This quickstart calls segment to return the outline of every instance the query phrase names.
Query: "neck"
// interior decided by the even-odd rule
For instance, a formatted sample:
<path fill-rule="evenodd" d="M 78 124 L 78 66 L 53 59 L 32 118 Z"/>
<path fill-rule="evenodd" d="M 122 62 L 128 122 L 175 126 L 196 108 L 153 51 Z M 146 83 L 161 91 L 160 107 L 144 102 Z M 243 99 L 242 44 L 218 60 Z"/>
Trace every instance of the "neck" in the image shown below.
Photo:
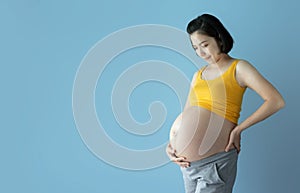
<path fill-rule="evenodd" d="M 230 59 L 233 59 L 227 54 L 221 53 L 218 58 L 215 58 L 217 59 L 213 62 L 209 63 L 210 66 L 215 67 L 220 67 L 224 65 L 225 64 L 227 64 Z"/>

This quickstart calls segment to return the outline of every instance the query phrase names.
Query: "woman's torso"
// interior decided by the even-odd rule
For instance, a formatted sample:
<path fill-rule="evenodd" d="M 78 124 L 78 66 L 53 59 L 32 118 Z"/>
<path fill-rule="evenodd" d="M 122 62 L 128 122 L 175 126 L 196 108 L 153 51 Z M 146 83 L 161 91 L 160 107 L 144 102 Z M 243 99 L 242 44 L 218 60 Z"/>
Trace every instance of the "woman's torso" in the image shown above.
<path fill-rule="evenodd" d="M 208 82 L 201 77 L 203 70 L 200 70 L 193 87 L 194 91 L 190 93 L 191 106 L 183 111 L 177 118 L 172 126 L 170 140 L 172 145 L 176 150 L 178 156 L 184 156 L 190 161 L 194 161 L 199 160 L 219 152 L 224 151 L 229 140 L 229 136 L 231 131 L 236 125 L 239 115 L 240 108 L 245 88 L 240 87 L 236 79 L 236 67 L 239 60 L 233 59 L 227 60 L 228 64 L 221 74 L 220 72 L 218 77 L 214 77 L 213 81 L 208 80 Z M 206 86 L 206 90 L 202 88 Z"/>
<path fill-rule="evenodd" d="M 198 106 L 193 106 L 186 109 L 177 117 L 172 126 L 170 137 L 170 142 L 173 148 L 175 148 L 177 156 L 182 156 L 186 157 L 188 161 L 194 161 L 202 159 L 214 154 L 220 152 L 224 151 L 229 139 L 230 132 L 234 128 L 235 124 L 212 112 L 206 109 L 202 108 Z"/>

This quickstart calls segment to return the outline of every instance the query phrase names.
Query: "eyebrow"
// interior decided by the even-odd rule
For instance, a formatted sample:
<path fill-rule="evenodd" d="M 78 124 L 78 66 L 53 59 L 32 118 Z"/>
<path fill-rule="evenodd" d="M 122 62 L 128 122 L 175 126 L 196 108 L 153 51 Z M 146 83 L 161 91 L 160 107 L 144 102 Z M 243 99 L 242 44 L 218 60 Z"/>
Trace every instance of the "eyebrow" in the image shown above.
<path fill-rule="evenodd" d="M 209 40 L 205 40 L 200 43 L 198 44 L 200 45 L 208 41 Z"/>
<path fill-rule="evenodd" d="M 197 45 L 200 45 L 206 42 L 208 42 L 208 40 L 205 40 L 201 42 Z M 195 46 L 193 43 L 192 46 Z"/>

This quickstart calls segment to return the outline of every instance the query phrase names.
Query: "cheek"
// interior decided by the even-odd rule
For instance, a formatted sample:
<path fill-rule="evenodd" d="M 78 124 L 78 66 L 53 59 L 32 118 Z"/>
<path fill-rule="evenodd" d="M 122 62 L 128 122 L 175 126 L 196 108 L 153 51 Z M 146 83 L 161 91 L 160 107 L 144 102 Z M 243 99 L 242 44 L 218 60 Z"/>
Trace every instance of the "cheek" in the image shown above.
<path fill-rule="evenodd" d="M 198 49 L 195 50 L 196 55 L 200 56 L 200 50 Z"/>
<path fill-rule="evenodd" d="M 219 47 L 217 46 L 213 46 L 215 47 L 211 47 L 211 50 L 210 48 L 209 53 L 213 54 L 217 54 L 217 55 L 221 52 Z"/>

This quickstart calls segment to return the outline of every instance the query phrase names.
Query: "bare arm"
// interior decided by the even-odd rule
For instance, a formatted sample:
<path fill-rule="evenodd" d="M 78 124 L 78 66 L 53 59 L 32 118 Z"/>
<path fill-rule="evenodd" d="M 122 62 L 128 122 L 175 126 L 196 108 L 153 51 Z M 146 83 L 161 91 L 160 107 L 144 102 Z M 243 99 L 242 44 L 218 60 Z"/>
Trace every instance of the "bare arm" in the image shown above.
<path fill-rule="evenodd" d="M 245 61 L 241 61 L 237 68 L 237 77 L 238 81 L 243 85 L 241 86 L 246 86 L 254 90 L 257 94 L 261 96 L 264 102 L 254 113 L 245 120 L 238 126 L 240 131 L 242 131 L 251 126 L 267 118 L 278 111 L 283 108 L 285 104 L 284 100 L 281 95 L 272 84 L 265 79 L 252 65 Z"/>
<path fill-rule="evenodd" d="M 241 86 L 245 86 L 250 88 L 256 92 L 264 101 L 262 105 L 252 114 L 232 130 L 231 134 L 230 139 L 226 150 L 229 150 L 233 145 L 240 151 L 240 136 L 241 132 L 253 125 L 267 118 L 278 111 L 285 106 L 285 102 L 281 95 L 272 84 L 268 81 L 249 63 L 245 61 L 240 61 L 237 66 L 236 71 L 236 76 L 237 80 Z"/>

